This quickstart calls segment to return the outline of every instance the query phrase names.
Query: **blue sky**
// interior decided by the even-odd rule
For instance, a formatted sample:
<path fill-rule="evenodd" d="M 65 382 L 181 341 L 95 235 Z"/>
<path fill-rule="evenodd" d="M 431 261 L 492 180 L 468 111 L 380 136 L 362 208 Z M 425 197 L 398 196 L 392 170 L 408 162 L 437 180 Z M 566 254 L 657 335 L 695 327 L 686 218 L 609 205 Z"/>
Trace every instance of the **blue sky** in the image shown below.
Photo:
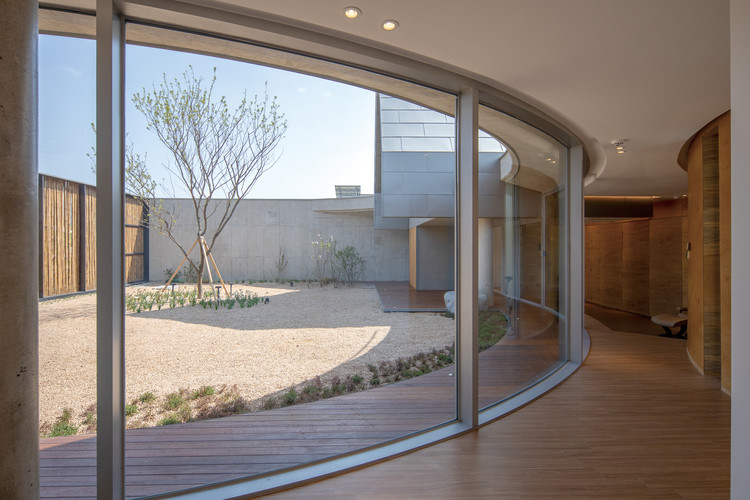
<path fill-rule="evenodd" d="M 216 96 L 225 95 L 231 107 L 236 106 L 246 88 L 248 96 L 262 95 L 267 81 L 270 96 L 275 96 L 288 122 L 287 134 L 281 144 L 282 152 L 279 162 L 259 179 L 249 198 L 326 198 L 335 196 L 334 184 L 361 184 L 363 193 L 373 193 L 375 95 L 370 91 L 318 78 L 250 64 L 199 55 L 138 46 L 128 46 L 126 54 L 126 131 L 137 152 L 147 154 L 149 169 L 156 180 L 168 178 L 163 165 L 169 158 L 163 146 L 152 132 L 145 130 L 145 119 L 132 105 L 130 97 L 144 87 L 148 90 L 160 82 L 165 72 L 169 80 L 179 77 L 191 64 L 196 74 L 209 81 L 216 66 L 217 81 L 214 92 Z M 39 36 L 39 171 L 43 173 L 90 184 L 96 184 L 89 157 L 95 139 L 89 123 L 95 122 L 95 41 L 46 35 Z"/>

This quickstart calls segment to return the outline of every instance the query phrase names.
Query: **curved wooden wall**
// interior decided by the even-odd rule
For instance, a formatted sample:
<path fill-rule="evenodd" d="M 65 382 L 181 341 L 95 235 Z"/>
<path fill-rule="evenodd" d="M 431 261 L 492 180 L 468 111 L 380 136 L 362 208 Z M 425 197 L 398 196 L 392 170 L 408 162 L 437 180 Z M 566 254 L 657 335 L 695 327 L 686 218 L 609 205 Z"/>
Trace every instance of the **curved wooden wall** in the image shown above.
<path fill-rule="evenodd" d="M 730 115 L 729 111 L 708 124 L 691 139 L 687 148 L 688 178 L 688 243 L 690 247 L 690 256 L 688 260 L 688 353 L 699 370 L 706 374 L 721 377 L 722 387 L 727 392 L 731 391 L 731 320 L 730 281 L 731 276 L 730 175 Z"/>

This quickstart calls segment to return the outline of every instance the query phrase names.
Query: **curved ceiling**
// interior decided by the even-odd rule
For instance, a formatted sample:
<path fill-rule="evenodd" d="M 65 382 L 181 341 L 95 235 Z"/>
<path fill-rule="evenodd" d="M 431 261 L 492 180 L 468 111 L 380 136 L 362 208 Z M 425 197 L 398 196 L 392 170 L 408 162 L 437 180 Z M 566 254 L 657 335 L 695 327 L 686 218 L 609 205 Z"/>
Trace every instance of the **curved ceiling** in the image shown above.
<path fill-rule="evenodd" d="M 253 11 L 362 41 L 468 72 L 541 108 L 565 123 L 586 142 L 598 177 L 586 187 L 586 194 L 677 196 L 687 192 L 687 175 L 677 164 L 680 146 L 706 123 L 729 109 L 729 8 L 727 0 L 563 0 L 475 0 L 467 3 L 448 0 L 317 0 L 311 3 L 297 0 L 253 0 Z M 245 0 L 188 0 L 193 3 L 247 7 Z M 350 4 L 359 7 L 363 14 L 353 21 L 343 17 L 343 9 Z M 387 33 L 379 27 L 384 19 L 397 19 L 399 28 Z M 626 153 L 617 155 L 610 141 L 625 138 Z"/>
<path fill-rule="evenodd" d="M 203 0 L 121 0 L 122 4 L 147 8 L 170 4 L 176 13 L 192 5 L 239 12 L 348 39 L 458 71 L 506 91 L 546 112 L 569 128 L 586 144 L 592 165 L 585 192 L 590 195 L 645 195 L 671 197 L 687 193 L 687 175 L 676 162 L 682 145 L 705 124 L 729 109 L 729 0 L 472 0 L 464 3 L 451 0 Z M 43 0 L 39 3 L 93 9 L 94 0 Z M 342 10 L 352 4 L 363 12 L 356 20 L 346 19 Z M 397 19 L 399 28 L 388 33 L 379 26 L 384 19 Z M 624 138 L 627 153 L 617 155 L 611 141 Z"/>

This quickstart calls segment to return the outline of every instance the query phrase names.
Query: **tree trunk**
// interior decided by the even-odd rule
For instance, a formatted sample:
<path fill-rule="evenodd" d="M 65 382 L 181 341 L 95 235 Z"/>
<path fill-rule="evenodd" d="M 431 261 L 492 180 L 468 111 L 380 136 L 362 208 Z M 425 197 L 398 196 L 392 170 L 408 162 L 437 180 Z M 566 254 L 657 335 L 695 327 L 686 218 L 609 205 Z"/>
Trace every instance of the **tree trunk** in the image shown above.
<path fill-rule="evenodd" d="M 197 290 L 199 301 L 203 296 L 203 285 L 202 281 L 205 267 L 206 263 L 203 255 L 201 252 L 200 258 L 200 262 L 198 267 L 197 276 Z"/>

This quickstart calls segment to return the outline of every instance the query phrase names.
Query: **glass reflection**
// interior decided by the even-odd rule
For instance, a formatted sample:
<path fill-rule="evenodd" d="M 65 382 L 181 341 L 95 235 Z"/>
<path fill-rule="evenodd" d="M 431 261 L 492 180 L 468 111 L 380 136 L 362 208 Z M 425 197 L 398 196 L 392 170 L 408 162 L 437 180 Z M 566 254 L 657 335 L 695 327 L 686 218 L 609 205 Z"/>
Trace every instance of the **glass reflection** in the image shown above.
<path fill-rule="evenodd" d="M 550 137 L 522 122 L 486 106 L 480 106 L 479 197 L 479 286 L 480 290 L 479 339 L 480 407 L 486 407 L 502 400 L 525 388 L 548 372 L 565 358 L 564 285 L 561 273 L 564 268 L 565 223 L 561 207 L 564 202 L 566 171 L 566 149 Z M 492 152 L 482 148 L 482 135 L 490 136 L 505 146 Z"/>
<path fill-rule="evenodd" d="M 127 495 L 151 495 L 286 469 L 381 444 L 455 419 L 454 320 L 442 314 L 444 292 L 453 288 L 455 167 L 454 97 L 395 80 L 389 84 L 400 97 L 392 97 L 310 76 L 216 57 L 131 45 L 127 49 L 128 141 L 134 163 L 153 181 L 153 196 L 142 197 L 149 207 L 149 263 L 151 284 L 128 289 L 126 323 Z M 179 104 L 169 105 L 169 112 L 181 118 L 160 134 L 152 105 L 171 91 L 182 92 L 192 84 L 203 85 L 207 102 L 225 96 L 231 113 L 247 90 L 248 101 L 266 85 L 287 125 L 271 167 L 257 177 L 247 197 L 236 203 L 236 193 L 205 179 L 207 161 L 233 154 L 214 148 L 208 158 L 197 150 L 214 142 L 210 134 L 202 134 L 201 145 L 192 132 L 202 125 L 197 112 L 178 113 Z M 269 50 L 163 30 L 161 41 L 183 36 L 208 51 L 269 62 Z M 156 39 L 161 35 L 156 28 L 128 24 L 128 39 Z M 218 168 L 218 179 L 231 183 L 238 162 Z M 321 62 L 316 72 L 335 70 L 336 77 L 352 70 Z M 204 257 L 203 291 L 196 292 L 200 251 Z M 217 222 L 228 205 L 231 217 L 215 239 Z M 406 100 L 413 95 L 428 96 L 430 108 Z M 277 62 L 297 57 L 278 53 Z M 370 86 L 384 79 L 373 76 Z"/>

